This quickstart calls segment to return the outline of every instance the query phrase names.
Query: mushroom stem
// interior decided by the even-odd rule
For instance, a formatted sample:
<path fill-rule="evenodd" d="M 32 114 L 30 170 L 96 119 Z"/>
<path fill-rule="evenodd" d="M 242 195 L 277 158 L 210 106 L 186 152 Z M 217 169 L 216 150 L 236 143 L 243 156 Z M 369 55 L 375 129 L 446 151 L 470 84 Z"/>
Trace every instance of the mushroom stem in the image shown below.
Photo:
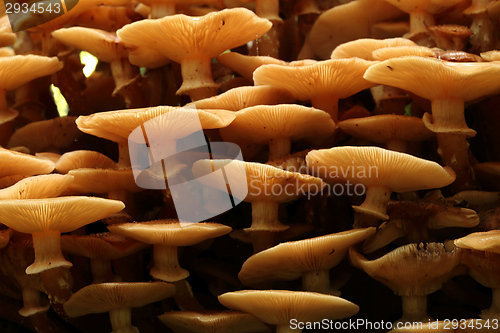
<path fill-rule="evenodd" d="M 302 276 L 302 290 L 305 291 L 315 292 L 337 296 L 340 296 L 340 291 L 334 290 L 330 287 L 330 276 L 328 270 L 322 270 L 320 271 L 314 271 L 304 272 Z"/>
<path fill-rule="evenodd" d="M 66 319 L 68 318 L 64 309 L 63 305 L 72 295 L 72 290 L 73 279 L 68 267 L 57 267 L 41 272 L 40 275 L 43 285 L 50 300 L 52 306 L 56 312 L 61 318 Z"/>
<path fill-rule="evenodd" d="M 387 141 L 385 145 L 386 149 L 404 153 L 405 151 L 406 153 L 407 146 L 407 142 L 403 140 L 395 140 L 397 139 L 393 140 Z"/>
<path fill-rule="evenodd" d="M 499 317 L 500 311 L 500 288 L 492 288 L 492 302 L 490 308 L 484 310 L 480 313 L 480 317 L 483 319 L 494 319 Z"/>
<path fill-rule="evenodd" d="M 361 215 L 358 215 L 359 221 L 356 221 L 358 227 L 365 227 L 374 226 L 373 221 L 369 221 L 369 217 L 374 217 L 381 220 L 386 220 L 390 217 L 386 213 L 386 206 L 390 199 L 392 191 L 385 186 L 369 186 L 366 191 L 366 197 L 363 203 L 359 206 L 353 206 L 353 208 L 357 213 L 361 213 Z M 368 214 L 368 219 L 363 217 Z"/>
<path fill-rule="evenodd" d="M 119 308 L 115 309 L 109 311 L 110 320 L 112 328 L 112 333 L 139 333 L 139 330 L 131 324 L 131 308 Z"/>
<path fill-rule="evenodd" d="M 334 122 L 338 122 L 338 100 L 339 102 L 338 96 L 332 95 L 327 95 L 320 95 L 316 96 L 311 99 L 311 103 L 314 108 L 320 109 L 328 113 L 331 117 Z"/>
<path fill-rule="evenodd" d="M 115 85 L 115 89 L 112 95 L 119 94 L 121 95 L 125 101 L 127 108 L 137 108 L 146 106 L 146 103 L 141 92 L 135 83 L 135 79 L 138 77 L 139 73 L 136 68 L 132 66 L 127 58 L 118 58 L 110 63 L 111 70 Z"/>
<path fill-rule="evenodd" d="M 422 296 L 402 296 L 402 302 L 403 316 L 398 322 L 406 323 L 407 322 L 426 322 L 431 319 L 427 314 L 427 295 Z"/>
<path fill-rule="evenodd" d="M 426 11 L 422 10 L 416 10 L 409 13 L 410 19 L 410 32 L 407 34 L 413 36 L 420 33 L 427 33 L 427 26 L 436 26 L 435 20 L 433 15 Z"/>
<path fill-rule="evenodd" d="M 153 248 L 154 265 L 150 271 L 151 276 L 157 279 L 168 282 L 174 282 L 182 280 L 189 276 L 189 272 L 181 268 L 178 260 L 177 247 L 159 244 L 155 244 Z"/>
<path fill-rule="evenodd" d="M 288 138 L 275 138 L 269 142 L 269 161 L 271 161 L 282 157 L 290 154 L 291 150 L 291 140 Z"/>
<path fill-rule="evenodd" d="M 175 15 L 176 13 L 176 6 L 175 2 L 166 1 L 162 1 L 160 2 L 153 2 L 150 7 L 150 19 L 156 19 L 168 16 Z"/>
<path fill-rule="evenodd" d="M 112 265 L 111 260 L 104 259 L 100 258 L 92 258 L 90 261 L 91 270 L 93 278 L 92 284 L 111 282 L 117 282 L 121 281 L 121 278 L 113 274 L 112 269 Z"/>
<path fill-rule="evenodd" d="M 178 281 L 174 282 L 176 292 L 174 296 L 174 299 L 178 306 L 184 311 L 203 311 L 203 307 L 199 303 L 193 294 L 192 289 L 189 283 L 185 279 Z"/>
<path fill-rule="evenodd" d="M 267 201 L 267 202 L 260 201 L 258 202 L 252 202 L 252 223 L 251 227 L 246 230 L 256 231 L 283 231 L 289 228 L 289 227 L 282 224 L 279 220 L 278 214 L 279 208 L 279 203 Z M 263 190 L 274 190 L 271 186 L 270 188 L 266 188 Z M 286 188 L 281 188 L 278 190 L 286 190 Z M 271 195 L 272 193 L 267 194 Z"/>
<path fill-rule="evenodd" d="M 6 90 L 4 89 L 0 89 L 0 125 L 9 122 L 14 119 L 18 116 L 18 112 L 16 110 L 10 109 L 9 110 L 6 95 Z"/>
<path fill-rule="evenodd" d="M 256 3 L 256 7 L 255 11 L 258 16 L 262 18 L 265 18 L 270 20 L 274 20 L 279 19 L 279 0 L 257 0 Z"/>
<path fill-rule="evenodd" d="M 123 142 L 119 142 L 119 159 L 117 165 L 117 169 L 130 169 L 131 167 L 131 162 L 129 152 L 128 142 L 124 141 Z"/>
<path fill-rule="evenodd" d="M 471 50 L 468 52 L 478 53 L 496 49 L 500 46 L 495 35 L 497 30 L 496 24 L 489 18 L 488 12 L 484 12 L 472 15 L 472 21 L 470 29 L 473 33 L 469 40 L 472 46 Z"/>
<path fill-rule="evenodd" d="M 22 291 L 23 304 L 23 308 L 19 310 L 19 314 L 24 317 L 30 317 L 40 313 L 44 313 L 48 311 L 49 307 L 47 302 L 47 306 L 41 306 L 42 299 L 39 291 L 33 288 L 23 288 Z"/>
<path fill-rule="evenodd" d="M 33 240 L 33 244 L 35 255 L 35 262 L 26 269 L 26 274 L 35 274 L 58 267 L 70 267 L 72 266 L 71 262 L 65 260 L 62 254 L 60 240 L 60 231 L 47 231 L 45 232 L 35 232 L 32 234 Z"/>
<path fill-rule="evenodd" d="M 189 94 L 192 101 L 196 101 L 202 99 L 214 96 L 216 96 L 219 85 L 214 82 L 211 69 L 211 59 L 207 57 L 198 57 L 192 58 L 183 59 L 181 63 L 181 70 L 183 82 L 176 94 Z"/>

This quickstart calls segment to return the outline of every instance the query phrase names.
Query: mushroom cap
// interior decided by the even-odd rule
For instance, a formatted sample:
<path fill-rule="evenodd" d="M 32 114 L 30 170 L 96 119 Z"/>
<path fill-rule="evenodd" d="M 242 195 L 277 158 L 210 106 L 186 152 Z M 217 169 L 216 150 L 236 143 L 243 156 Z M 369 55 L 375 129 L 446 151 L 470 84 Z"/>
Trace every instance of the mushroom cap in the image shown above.
<path fill-rule="evenodd" d="M 382 61 L 394 58 L 409 56 L 429 57 L 433 58 L 437 58 L 436 52 L 432 49 L 424 46 L 414 45 L 408 45 L 404 46 L 396 46 L 380 48 L 372 52 L 372 56 L 374 60 Z"/>
<path fill-rule="evenodd" d="M 402 192 L 443 187 L 452 183 L 455 179 L 455 175 L 452 169 L 447 167 L 442 167 L 437 163 L 415 157 L 411 155 L 388 150 L 376 147 L 350 147 L 346 146 L 320 150 L 313 150 L 306 157 L 307 164 L 312 173 L 317 175 L 326 181 L 335 182 L 349 181 L 370 186 L 385 186 L 396 192 Z"/>
<path fill-rule="evenodd" d="M 414 46 L 417 44 L 409 39 L 403 38 L 392 38 L 380 40 L 376 39 L 368 38 L 364 38 L 344 43 L 336 47 L 332 52 L 330 58 L 333 59 L 349 58 L 356 57 L 363 59 L 372 61 L 376 59 L 372 56 L 372 52 L 379 49 L 388 47 L 399 46 Z"/>
<path fill-rule="evenodd" d="M 341 44 L 362 38 L 367 38 L 371 37 L 371 28 L 374 23 L 391 20 L 403 15 L 403 12 L 394 6 L 383 0 L 358 0 L 336 6 L 322 13 L 316 20 L 310 32 L 310 43 L 315 54 L 324 59 L 328 59 L 335 48 Z M 357 22 L 353 26 L 352 22 Z"/>
<path fill-rule="evenodd" d="M 181 124 L 190 128 L 195 126 L 197 131 L 200 128 L 195 124 L 183 124 L 183 112 L 185 112 L 187 117 L 191 119 L 193 109 L 178 108 L 166 106 L 158 106 L 149 108 L 112 111 L 97 113 L 87 116 L 80 116 L 76 121 L 79 128 L 83 132 L 117 142 L 120 142 L 127 139 L 134 129 L 148 121 L 160 116 L 159 120 L 160 124 L 167 125 L 168 120 L 173 120 L 175 127 L 179 128 Z M 196 110 L 202 129 L 212 129 L 224 127 L 230 124 L 235 118 L 234 112 L 219 110 Z M 183 129 L 178 129 L 185 137 L 190 133 Z"/>
<path fill-rule="evenodd" d="M 325 185 L 319 178 L 295 172 L 290 172 L 273 166 L 257 163 L 238 161 L 240 160 L 200 160 L 194 163 L 192 170 L 194 175 L 203 183 L 227 193 L 229 188 L 229 194 L 241 200 L 249 202 L 267 201 L 280 202 L 286 202 L 294 200 L 301 195 L 305 195 L 313 187 L 317 194 Z M 227 178 L 230 182 L 229 186 L 202 177 L 218 169 L 224 169 Z M 241 178 L 246 174 L 245 180 Z"/>
<path fill-rule="evenodd" d="M 288 138 L 292 141 L 303 139 L 326 138 L 333 134 L 336 127 L 335 123 L 331 118 L 329 114 L 321 110 L 293 104 L 281 104 L 272 106 L 264 105 L 258 105 L 241 110 L 235 113 L 236 117 L 234 121 L 227 127 L 220 130 L 221 135 L 224 140 L 232 142 L 247 141 L 250 139 L 252 143 L 263 144 L 267 144 L 278 138 Z"/>
<path fill-rule="evenodd" d="M 12 45 L 16 42 L 17 38 L 16 34 L 12 32 L 12 29 L 10 24 L 9 17 L 8 15 L 5 15 L 0 18 L 0 46 L 3 47 Z"/>
<path fill-rule="evenodd" d="M 65 116 L 42 121 L 32 122 L 16 130 L 9 140 L 8 145 L 9 148 L 19 146 L 27 147 L 31 153 L 35 153 L 43 151 L 50 148 L 62 148 L 70 145 L 82 134 L 78 129 L 75 123 L 76 117 Z"/>
<path fill-rule="evenodd" d="M 490 62 L 493 61 L 500 61 L 500 51 L 496 50 L 491 50 L 493 51 L 483 52 L 479 55 L 485 60 Z"/>
<path fill-rule="evenodd" d="M 255 70 L 261 66 L 266 65 L 272 64 L 281 65 L 289 65 L 285 61 L 268 56 L 256 56 L 246 55 L 240 54 L 236 52 L 230 52 L 221 54 L 217 58 L 218 62 L 236 72 L 245 78 L 251 81 L 253 80 L 253 74 Z"/>
<path fill-rule="evenodd" d="M 452 98 L 468 101 L 499 92 L 500 90 L 500 81 L 496 79 L 500 74 L 500 66 L 493 63 L 483 62 L 463 63 L 449 62 L 431 58 L 409 56 L 390 59 L 373 65 L 366 71 L 364 78 L 370 81 L 399 88 L 412 92 L 421 97 L 431 100 L 435 99 Z"/>
<path fill-rule="evenodd" d="M 218 297 L 220 303 L 227 307 L 235 310 L 247 312 L 252 314 L 265 323 L 275 325 L 290 325 L 290 320 L 294 319 L 299 322 L 314 321 L 319 321 L 326 318 L 331 319 L 341 319 L 352 316 L 359 311 L 359 307 L 353 303 L 339 297 L 321 294 L 313 292 L 303 292 L 283 290 L 243 290 L 239 291 L 226 293 Z"/>
<path fill-rule="evenodd" d="M 20 200 L 14 199 L 0 200 L 0 209 L 2 213 L 0 216 L 0 222 L 19 232 L 28 233 L 51 231 L 69 232 L 120 211 L 125 207 L 121 201 L 90 197 L 58 197 L 60 198 L 40 199 L 26 199 Z"/>
<path fill-rule="evenodd" d="M 10 187 L 0 190 L 0 199 L 37 199 L 57 197 L 67 189 L 73 181 L 73 176 L 68 175 L 51 174 L 47 175 L 42 175 L 25 178 Z"/>
<path fill-rule="evenodd" d="M 233 311 L 215 312 L 172 311 L 157 316 L 163 323 L 175 332 L 182 333 L 240 333 L 272 332 L 269 327 L 261 322 L 253 315 L 246 313 Z"/>
<path fill-rule="evenodd" d="M 367 238 L 375 233 L 376 228 L 372 227 L 371 228 L 355 229 L 334 234 L 296 241 L 282 243 L 266 250 L 260 252 L 253 255 L 245 261 L 238 275 L 238 277 L 243 284 L 247 286 L 257 286 L 266 281 L 293 280 L 300 278 L 304 272 L 329 270 L 338 264 L 344 257 L 347 252 L 349 247 Z"/>
<path fill-rule="evenodd" d="M 110 283 L 92 284 L 81 289 L 72 295 L 71 298 L 64 303 L 64 310 L 69 317 L 76 317 L 92 313 L 101 313 L 120 308 L 127 308 L 140 307 L 171 297 L 175 294 L 175 289 L 174 285 L 163 282 L 120 282 L 116 283 Z"/>
<path fill-rule="evenodd" d="M 244 8 L 233 8 L 210 13 L 202 17 L 190 17 L 182 14 L 170 16 L 159 19 L 147 19 L 129 24 L 118 30 L 117 34 L 121 41 L 135 45 L 149 44 L 169 58 L 179 63 L 185 58 L 202 57 L 213 58 L 227 50 L 244 44 L 261 36 L 273 26 L 269 20 L 259 18 L 251 11 Z"/>
<path fill-rule="evenodd" d="M 187 105 L 193 105 L 199 109 L 221 109 L 231 111 L 238 111 L 245 108 L 258 105 L 265 105 L 288 104 L 293 103 L 295 100 L 286 90 L 270 86 L 245 86 L 231 89 L 224 93 L 216 96 L 196 101 Z"/>
<path fill-rule="evenodd" d="M 129 60 L 131 64 L 139 67 L 143 67 L 153 69 L 159 68 L 165 66 L 171 61 L 159 51 L 145 44 L 140 45 L 128 46 Z"/>
<path fill-rule="evenodd" d="M 148 247 L 150 245 L 129 238 L 110 233 L 101 233 L 103 234 L 84 235 L 86 236 L 74 235 L 65 235 L 61 237 L 61 248 L 63 252 L 71 254 L 79 255 L 91 258 L 110 260 L 114 260 L 125 257 Z"/>
<path fill-rule="evenodd" d="M 57 57 L 49 57 L 34 55 L 17 55 L 9 57 L 0 57 L 0 76 L 2 79 L 0 85 L 0 89 L 13 90 L 37 78 L 52 74 L 60 70 L 63 66 L 62 62 L 59 61 Z"/>
<path fill-rule="evenodd" d="M 144 190 L 136 184 L 132 169 L 105 169 L 83 168 L 71 170 L 67 174 L 74 177 L 74 181 L 70 184 L 69 189 L 71 192 L 84 193 L 108 193 L 113 191 L 124 190 L 130 192 L 138 192 Z"/>
<path fill-rule="evenodd" d="M 460 262 L 462 252 L 457 247 L 448 252 L 443 243 L 435 243 L 421 244 L 412 243 L 398 248 L 375 260 L 367 260 L 352 247 L 349 249 L 349 257 L 352 264 L 356 267 L 364 270 L 368 275 L 392 289 L 397 295 L 406 296 L 421 296 L 429 294 L 440 289 L 442 284 L 452 277 L 461 273 Z"/>
<path fill-rule="evenodd" d="M 108 228 L 112 233 L 132 238 L 148 244 L 160 244 L 170 246 L 189 246 L 200 243 L 205 240 L 225 235 L 232 231 L 231 227 L 216 223 L 202 222 L 204 223 L 192 223 L 181 225 L 178 220 L 160 220 L 154 221 L 135 223 L 127 223 L 110 225 Z"/>
<path fill-rule="evenodd" d="M 125 50 L 125 46 L 118 38 L 115 33 L 97 29 L 82 27 L 72 27 L 68 28 L 63 28 L 52 32 L 52 36 L 57 40 L 68 46 L 89 52 L 99 60 L 108 63 L 126 56 Z"/>
<path fill-rule="evenodd" d="M 368 88 L 374 85 L 363 78 L 363 73 L 374 63 L 358 58 L 350 58 L 348 59 L 336 59 L 321 61 L 310 65 L 296 66 L 270 65 L 262 66 L 255 70 L 254 75 L 254 79 L 255 85 L 269 85 L 279 87 L 288 91 L 299 100 L 310 100 L 312 97 L 320 95 L 337 95 L 339 99 L 346 98 L 360 91 Z"/>
<path fill-rule="evenodd" d="M 46 174 L 51 172 L 54 170 L 55 164 L 51 161 L 46 159 L 40 158 L 6 149 L 0 147 L 0 159 L 2 162 L 0 169 L 0 177 L 16 175 L 29 175 Z"/>
<path fill-rule="evenodd" d="M 113 161 L 108 157 L 96 151 L 76 150 L 77 151 L 68 152 L 62 155 L 57 162 L 55 166 L 56 171 L 63 173 L 68 173 L 70 170 L 84 168 L 108 169 L 112 169 L 116 167 L 117 163 Z"/>
<path fill-rule="evenodd" d="M 432 14 L 438 14 L 461 2 L 463 0 L 406 0 L 402 1 L 394 0 L 385 0 L 389 3 L 407 13 L 422 11 Z"/>
<path fill-rule="evenodd" d="M 473 233 L 459 239 L 456 239 L 454 242 L 457 247 L 482 251 L 492 252 L 500 254 L 500 230 L 491 230 L 486 232 L 479 232 Z"/>
<path fill-rule="evenodd" d="M 391 115 L 377 115 L 368 117 L 348 119 L 338 123 L 339 128 L 346 133 L 352 136 L 366 138 L 373 142 L 380 144 L 385 143 L 391 140 L 418 141 L 428 140 L 434 137 L 434 133 L 427 129 L 421 118 L 408 116 L 404 116 L 389 114 Z"/>

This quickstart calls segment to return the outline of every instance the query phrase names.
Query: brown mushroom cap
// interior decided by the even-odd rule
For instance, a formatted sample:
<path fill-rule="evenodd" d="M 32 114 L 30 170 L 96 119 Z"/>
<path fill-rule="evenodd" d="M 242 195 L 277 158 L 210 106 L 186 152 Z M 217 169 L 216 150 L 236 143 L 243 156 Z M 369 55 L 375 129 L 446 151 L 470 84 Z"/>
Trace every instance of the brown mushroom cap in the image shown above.
<path fill-rule="evenodd" d="M 73 254 L 84 256 L 89 258 L 93 258 L 111 260 L 115 260 L 132 254 L 148 247 L 149 245 L 132 239 L 109 233 L 104 233 L 102 234 L 98 234 L 82 236 L 76 235 L 66 235 L 61 237 L 61 247 L 63 252 Z"/>
<path fill-rule="evenodd" d="M 83 168 L 71 170 L 67 174 L 74 177 L 74 181 L 70 184 L 69 189 L 70 191 L 80 193 L 109 193 L 115 191 L 124 190 L 130 192 L 138 192 L 144 190 L 138 186 L 135 181 L 132 169 L 125 169 L 121 170 L 117 169 L 105 169 Z"/>
<path fill-rule="evenodd" d="M 0 190 L 0 199 L 38 199 L 56 197 L 65 191 L 71 184 L 74 178 L 68 175 L 49 174 L 51 175 L 42 175 L 25 178 L 10 187 Z"/>
<path fill-rule="evenodd" d="M 500 254 L 500 230 L 491 230 L 486 232 L 479 232 L 473 233 L 459 239 L 456 239 L 454 242 L 457 247 L 482 251 L 492 252 Z"/>
<path fill-rule="evenodd" d="M 251 313 L 263 322 L 274 325 L 290 325 L 290 322 L 293 318 L 299 322 L 316 321 L 320 321 L 325 318 L 332 319 L 340 319 L 352 316 L 359 311 L 359 307 L 352 303 L 339 297 L 310 292 L 302 292 L 283 290 L 244 290 L 240 291 L 226 293 L 218 297 L 219 301 L 225 306 L 235 310 Z"/>
<path fill-rule="evenodd" d="M 91 313 L 98 313 L 107 312 L 115 309 L 126 308 L 140 307 L 171 297 L 175 294 L 175 287 L 169 283 L 161 282 L 134 282 L 128 283 L 123 282 L 119 283 L 106 283 L 89 285 L 79 290 L 68 300 L 64 304 L 64 308 L 69 317 L 76 317 Z"/>

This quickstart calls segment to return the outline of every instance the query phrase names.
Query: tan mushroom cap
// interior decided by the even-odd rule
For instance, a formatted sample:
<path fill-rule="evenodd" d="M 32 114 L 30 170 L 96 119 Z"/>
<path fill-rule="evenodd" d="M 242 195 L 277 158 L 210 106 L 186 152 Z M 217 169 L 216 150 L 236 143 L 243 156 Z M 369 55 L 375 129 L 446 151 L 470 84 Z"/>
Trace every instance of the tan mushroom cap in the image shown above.
<path fill-rule="evenodd" d="M 270 64 L 283 65 L 289 65 L 285 61 L 268 56 L 257 56 L 243 55 L 236 52 L 229 52 L 220 55 L 216 58 L 218 62 L 236 72 L 245 78 L 251 81 L 253 80 L 253 74 L 255 70 L 261 66 Z"/>
<path fill-rule="evenodd" d="M 55 166 L 53 162 L 49 160 L 35 157 L 30 155 L 0 148 L 0 159 L 2 162 L 0 169 L 0 177 L 19 175 L 29 175 L 46 174 L 52 172 Z"/>
<path fill-rule="evenodd" d="M 230 185 L 230 194 L 238 198 L 247 202 L 286 202 L 294 200 L 300 196 L 309 192 L 311 188 L 318 192 L 326 185 L 319 178 L 294 172 L 290 172 L 273 166 L 257 163 L 234 160 L 199 160 L 193 164 L 193 174 L 198 178 L 209 173 L 213 170 L 218 170 L 224 168 L 227 178 L 233 180 Z M 228 188 L 224 185 L 211 182 L 206 185 L 215 187 L 221 191 L 228 192 Z M 246 179 L 239 179 L 243 169 L 246 174 Z M 248 194 L 243 198 L 242 194 Z M 204 179 L 199 179 L 202 183 Z"/>
<path fill-rule="evenodd" d="M 383 21 L 391 20 L 403 15 L 403 12 L 387 2 L 382 0 L 359 0 L 336 6 L 322 13 L 315 22 L 310 32 L 310 42 L 315 54 L 324 59 L 328 59 L 335 48 L 341 44 L 362 38 L 367 38 L 371 37 L 371 28 L 375 23 Z M 351 22 L 356 22 L 355 26 Z"/>
<path fill-rule="evenodd" d="M 246 313 L 233 311 L 215 312 L 170 311 L 157 317 L 167 326 L 175 332 L 180 333 L 245 333 L 272 332 L 269 327 L 261 322 L 253 315 Z"/>
<path fill-rule="evenodd" d="M 377 228 L 373 228 L 358 229 L 302 240 L 282 243 L 271 248 L 260 252 L 253 255 L 245 261 L 238 275 L 238 277 L 243 284 L 247 286 L 257 286 L 263 282 L 269 281 L 290 280 L 294 280 L 300 278 L 304 272 L 325 270 L 329 270 L 338 264 L 344 257 L 347 252 L 349 247 L 361 241 L 374 234 Z"/>
<path fill-rule="evenodd" d="M 60 117 L 48 120 L 33 122 L 15 131 L 8 143 L 8 147 L 24 146 L 28 148 L 31 153 L 35 153 L 55 148 L 62 148 L 70 145 L 82 134 L 78 129 L 75 123 L 76 117 L 66 116 L 68 117 Z"/>
<path fill-rule="evenodd" d="M 182 225 L 176 220 L 160 220 L 154 221 L 135 223 L 129 223 L 117 224 L 107 227 L 110 231 L 116 234 L 132 238 L 148 244 L 159 244 L 171 246 L 190 246 L 201 242 L 208 239 L 222 236 L 232 231 L 231 227 L 216 223 L 211 223 L 207 222 L 201 223 L 191 223 Z"/>
<path fill-rule="evenodd" d="M 349 257 L 352 264 L 356 267 L 362 269 L 369 275 L 392 289 L 397 295 L 404 296 L 421 296 L 429 294 L 440 289 L 442 284 L 457 274 L 461 273 L 459 265 L 461 258 L 461 250 L 456 248 L 450 251 L 446 250 L 444 244 L 439 243 L 417 244 L 414 243 L 402 246 L 375 260 L 367 260 L 352 247 L 349 249 Z"/>
<path fill-rule="evenodd" d="M 57 163 L 61 156 L 60 154 L 51 152 L 41 152 L 39 153 L 35 153 L 35 156 L 39 158 L 46 159 L 52 161 L 53 163 Z"/>
<path fill-rule="evenodd" d="M 321 61 L 311 65 L 297 66 L 267 65 L 258 68 L 254 73 L 254 79 L 255 85 L 269 85 L 279 87 L 287 90 L 299 100 L 309 100 L 314 97 L 320 95 L 336 95 L 340 99 L 346 98 L 360 91 L 368 88 L 374 85 L 363 78 L 363 73 L 374 63 L 358 58 L 351 58 L 349 59 L 336 59 Z"/>
<path fill-rule="evenodd" d="M 151 108 L 111 111 L 98 113 L 88 116 L 80 116 L 76 122 L 80 130 L 86 133 L 114 141 L 119 142 L 126 140 L 134 129 L 148 121 L 159 116 L 163 116 L 162 121 L 170 119 L 174 119 L 178 128 L 182 120 L 182 110 L 188 110 L 189 118 L 193 109 L 185 109 L 166 106 L 160 106 Z M 196 110 L 203 129 L 212 129 L 224 127 L 230 124 L 235 118 L 234 112 L 219 110 Z M 178 129 L 184 136 L 188 135 L 184 129 Z M 184 124 L 188 127 L 193 124 Z"/>
<path fill-rule="evenodd" d="M 265 323 L 275 325 L 290 325 L 290 320 L 294 319 L 299 322 L 316 321 L 320 321 L 324 319 L 341 319 L 352 316 L 359 311 L 359 307 L 353 303 L 338 297 L 311 292 L 302 292 L 283 290 L 244 290 L 240 291 L 226 293 L 218 297 L 220 303 L 227 307 L 235 310 L 247 312 L 252 314 Z"/>
<path fill-rule="evenodd" d="M 454 242 L 457 247 L 482 251 L 492 252 L 500 254 L 500 230 L 491 230 L 486 232 L 479 232 L 473 233 L 459 239 L 456 239 Z"/>
<path fill-rule="evenodd" d="M 407 13 L 419 11 L 424 11 L 433 14 L 438 14 L 459 3 L 462 0 L 448 0 L 444 1 L 438 0 L 407 0 L 403 1 L 391 0 L 386 0 L 391 4 L 398 8 Z"/>
<path fill-rule="evenodd" d="M 40 199 L 26 199 L 20 200 L 14 199 L 0 200 L 0 208 L 2 212 L 0 216 L 0 222 L 19 232 L 28 233 L 51 231 L 69 232 L 124 209 L 124 204 L 120 201 L 90 197 L 58 197 L 60 198 Z"/>
<path fill-rule="evenodd" d="M 28 82 L 40 77 L 46 76 L 54 73 L 60 70 L 63 66 L 62 62 L 59 61 L 57 57 L 47 57 L 35 55 L 18 55 L 10 57 L 0 57 L 0 76 L 2 79 L 0 85 L 0 89 L 13 90 Z"/>
<path fill-rule="evenodd" d="M 500 51 L 495 50 L 491 50 L 493 51 L 483 52 L 479 55 L 485 60 L 490 62 L 493 61 L 500 61 Z"/>
<path fill-rule="evenodd" d="M 127 308 L 140 307 L 171 297 L 175 294 L 175 287 L 169 283 L 161 282 L 132 282 L 130 283 L 122 282 L 120 283 L 105 283 L 89 285 L 76 292 L 69 300 L 64 303 L 64 308 L 69 317 L 76 317 L 91 313 L 100 313 L 122 308 Z"/>
<path fill-rule="evenodd" d="M 25 178 L 10 187 L 0 190 L 0 199 L 39 199 L 57 197 L 67 189 L 73 181 L 73 176 L 68 175 L 49 174 L 51 175 L 42 175 Z"/>
<path fill-rule="evenodd" d="M 411 155 L 392 151 L 376 147 L 350 147 L 346 146 L 328 149 L 311 151 L 306 157 L 306 161 L 310 170 L 323 179 L 334 182 L 349 181 L 370 186 L 385 186 L 396 192 L 402 192 L 443 187 L 452 183 L 455 178 L 455 174 L 450 168 L 442 167 L 437 163 L 415 157 Z"/>
<path fill-rule="evenodd" d="M 66 235 L 61 237 L 61 245 L 62 251 L 66 253 L 84 256 L 90 258 L 114 260 L 125 257 L 148 247 L 150 245 L 129 238 L 109 233 L 103 233 L 101 234 L 87 235 L 83 236 L 75 235 Z"/>
<path fill-rule="evenodd" d="M 74 180 L 69 187 L 68 190 L 79 193 L 108 193 L 113 191 L 124 190 L 130 192 L 138 192 L 144 190 L 138 186 L 135 181 L 132 169 L 105 169 L 83 168 L 68 171 L 68 175 L 74 176 Z"/>
<path fill-rule="evenodd" d="M 401 46 L 415 46 L 416 44 L 412 41 L 408 39 L 404 38 L 392 38 L 380 40 L 376 39 L 367 38 L 363 38 L 348 42 L 340 45 L 335 48 L 332 52 L 330 58 L 333 59 L 349 58 L 356 57 L 363 59 L 372 61 L 377 59 L 372 56 L 372 52 L 379 49 L 388 47 Z"/>
<path fill-rule="evenodd" d="M 414 46 L 397 46 L 380 48 L 372 52 L 372 56 L 375 60 L 382 61 L 394 58 L 410 56 L 428 57 L 437 58 L 436 52 L 432 49 L 424 46 L 412 45 Z"/>
<path fill-rule="evenodd" d="M 143 67 L 153 69 L 159 68 L 166 65 L 170 62 L 170 59 L 165 56 L 159 51 L 151 47 L 147 44 L 142 44 L 140 45 L 128 46 L 129 60 L 131 64 L 139 67 Z"/>
<path fill-rule="evenodd" d="M 82 27 L 71 27 L 69 28 L 63 28 L 52 32 L 52 36 L 57 40 L 68 46 L 87 51 L 93 55 L 99 60 L 108 63 L 126 56 L 125 45 L 118 38 L 115 33 L 110 32 L 97 29 Z"/>
<path fill-rule="evenodd" d="M 379 144 L 386 143 L 392 140 L 413 141 L 419 141 L 428 140 L 434 137 L 434 133 L 427 129 L 422 120 L 416 117 L 394 115 L 379 115 L 361 118 L 348 119 L 338 123 L 339 128 L 346 133 L 358 137 L 362 137 Z"/>
<path fill-rule="evenodd" d="M 231 111 L 238 111 L 245 108 L 258 105 L 265 105 L 288 104 L 293 103 L 295 100 L 286 90 L 270 86 L 246 86 L 231 89 L 224 93 L 213 97 L 196 101 L 187 105 L 193 105 L 197 108 L 202 109 L 221 109 Z"/>
<path fill-rule="evenodd" d="M 4 16 L 0 18 L 0 47 L 8 46 L 12 45 L 16 42 L 17 38 L 16 34 L 13 33 L 11 28 L 9 19 L 8 15 L 4 15 Z"/>
<path fill-rule="evenodd" d="M 70 170 L 84 168 L 108 169 L 112 169 L 117 167 L 117 163 L 112 160 L 108 157 L 100 153 L 95 151 L 78 150 L 76 151 L 68 152 L 62 155 L 55 165 L 55 170 L 61 173 L 68 173 Z"/>
<path fill-rule="evenodd" d="M 260 18 L 250 11 L 244 8 L 237 8 L 233 9 L 226 9 L 208 14 L 202 17 L 190 17 L 181 14 L 157 19 L 142 20 L 128 25 L 117 31 L 118 37 L 125 42 L 136 45 L 147 43 L 151 45 L 167 57 L 179 63 L 185 58 L 200 56 L 211 58 L 215 57 L 227 50 L 244 44 L 261 36 L 271 28 L 272 24 L 267 20 Z"/>
<path fill-rule="evenodd" d="M 335 123 L 331 118 L 329 114 L 321 110 L 293 104 L 281 104 L 271 106 L 263 105 L 259 105 L 243 109 L 235 113 L 236 117 L 234 121 L 228 126 L 220 130 L 221 135 L 224 141 L 237 142 L 246 141 L 250 140 L 254 143 L 261 144 L 272 144 L 273 140 L 284 138 L 294 141 L 302 139 L 326 138 L 333 134 L 336 127 Z"/>

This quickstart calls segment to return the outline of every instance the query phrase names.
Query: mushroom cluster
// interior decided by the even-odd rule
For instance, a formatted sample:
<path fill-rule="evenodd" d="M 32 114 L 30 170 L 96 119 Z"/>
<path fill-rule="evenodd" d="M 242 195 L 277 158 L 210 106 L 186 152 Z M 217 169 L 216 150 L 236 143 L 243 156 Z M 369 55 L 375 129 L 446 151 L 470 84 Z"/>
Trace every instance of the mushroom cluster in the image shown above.
<path fill-rule="evenodd" d="M 130 332 L 313 332 L 353 328 L 360 332 L 465 332 L 500 331 L 500 51 L 500 8 L 496 1 L 456 0 L 188 0 L 123 1 L 119 0 L 81 0 L 65 6 L 65 14 L 53 19 L 30 12 L 11 15 L 16 6 L 0 9 L 0 252 L 0 331 L 81 333 Z M 31 3 L 50 7 L 51 0 Z"/>

